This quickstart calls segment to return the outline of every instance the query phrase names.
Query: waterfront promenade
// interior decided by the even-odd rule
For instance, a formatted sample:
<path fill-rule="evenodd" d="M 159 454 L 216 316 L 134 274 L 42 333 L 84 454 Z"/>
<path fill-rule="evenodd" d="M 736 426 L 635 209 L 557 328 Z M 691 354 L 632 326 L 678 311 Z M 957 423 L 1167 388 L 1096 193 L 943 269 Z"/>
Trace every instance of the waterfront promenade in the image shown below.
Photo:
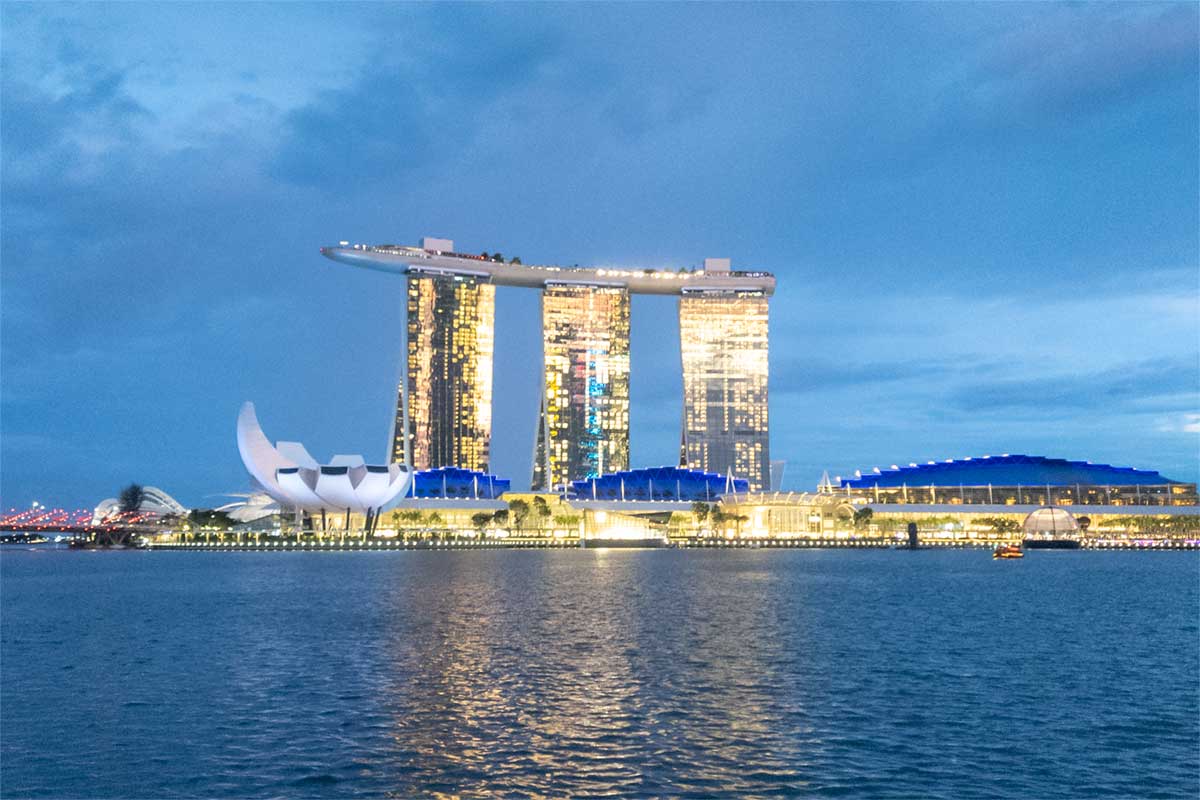
<path fill-rule="evenodd" d="M 530 549 L 579 549 L 579 538 L 554 538 L 419 540 L 379 539 L 317 539 L 269 538 L 264 540 L 242 539 L 155 542 L 148 545 L 148 549 L 168 551 L 251 551 L 274 552 L 394 551 L 444 551 Z M 662 547 L 692 549 L 912 549 L 896 538 L 859 538 L 851 539 L 795 537 L 764 539 L 692 539 L 670 540 Z M 1135 550 L 1139 551 L 1200 550 L 1200 539 L 1081 539 L 1081 550 Z M 925 540 L 915 549 L 992 549 L 996 542 L 964 540 Z"/>

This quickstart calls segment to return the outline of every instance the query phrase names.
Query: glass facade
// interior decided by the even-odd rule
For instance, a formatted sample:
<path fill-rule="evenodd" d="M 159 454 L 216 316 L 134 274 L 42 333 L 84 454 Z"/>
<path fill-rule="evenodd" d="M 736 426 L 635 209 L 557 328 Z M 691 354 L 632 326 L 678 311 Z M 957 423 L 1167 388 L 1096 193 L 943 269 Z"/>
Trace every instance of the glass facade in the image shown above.
<path fill-rule="evenodd" d="M 683 373 L 684 410 L 680 461 L 689 468 L 746 479 L 752 492 L 769 489 L 768 368 L 768 298 L 763 292 L 685 292 L 678 303 Z"/>
<path fill-rule="evenodd" d="M 408 420 L 404 419 L 404 395 L 400 392 L 392 445 L 392 460 L 404 462 L 405 448 L 403 432 L 407 430 L 411 466 L 420 471 L 448 466 L 484 472 L 488 471 L 492 417 L 492 381 L 494 350 L 495 287 L 476 278 L 461 276 L 409 276 L 407 293 L 407 364 Z"/>
<path fill-rule="evenodd" d="M 532 481 L 533 488 L 552 489 L 577 479 L 594 477 L 628 468 L 629 446 L 630 296 L 625 288 L 558 284 L 547 284 L 542 297 L 544 377 Z"/>

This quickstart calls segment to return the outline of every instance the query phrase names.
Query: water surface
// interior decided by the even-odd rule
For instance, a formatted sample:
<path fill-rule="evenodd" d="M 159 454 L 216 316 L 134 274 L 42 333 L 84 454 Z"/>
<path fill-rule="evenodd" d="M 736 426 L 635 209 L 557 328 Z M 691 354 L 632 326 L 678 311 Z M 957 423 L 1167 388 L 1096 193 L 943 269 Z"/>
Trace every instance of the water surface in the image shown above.
<path fill-rule="evenodd" d="M 993 562 L 984 551 L 543 551 L 332 553 L 191 553 L 6 550 L 0 556 L 0 793 L 5 797 L 322 797 L 464 795 L 928 797 L 938 798 L 1187 797 L 1200 795 L 1200 732 L 1197 553 L 1037 552 L 1018 562 Z"/>

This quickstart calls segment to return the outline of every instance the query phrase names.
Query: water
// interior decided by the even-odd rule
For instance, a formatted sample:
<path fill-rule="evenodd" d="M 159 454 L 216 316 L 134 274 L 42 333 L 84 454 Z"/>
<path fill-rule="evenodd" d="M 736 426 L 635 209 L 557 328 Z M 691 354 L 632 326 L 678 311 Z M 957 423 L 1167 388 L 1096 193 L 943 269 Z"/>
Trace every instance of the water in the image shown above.
<path fill-rule="evenodd" d="M 5 797 L 312 797 L 478 795 L 924 797 L 939 798 L 1186 797 L 1200 794 L 1200 733 L 1197 554 L 1047 551 L 1015 562 L 993 562 L 984 551 L 555 551 L 344 553 L 121 553 L 6 550 L 0 556 L 0 793 Z"/>

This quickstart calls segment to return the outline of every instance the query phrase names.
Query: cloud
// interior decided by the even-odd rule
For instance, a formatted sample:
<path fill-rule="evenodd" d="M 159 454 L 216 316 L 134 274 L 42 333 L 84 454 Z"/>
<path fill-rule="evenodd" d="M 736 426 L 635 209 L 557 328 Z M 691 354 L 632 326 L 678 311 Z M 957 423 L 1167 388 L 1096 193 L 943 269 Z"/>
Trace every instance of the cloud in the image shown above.
<path fill-rule="evenodd" d="M 1156 430 L 1163 433 L 1174 434 L 1178 433 L 1193 434 L 1200 434 L 1200 412 L 1185 412 L 1160 418 Z"/>
<path fill-rule="evenodd" d="M 329 188 L 348 181 L 374 186 L 419 178 L 430 183 L 423 189 L 438 192 L 438 181 L 466 174 L 483 175 L 510 160 L 522 161 L 521 181 L 537 180 L 537 159 L 560 158 L 586 165 L 597 159 L 608 142 L 624 150 L 663 130 L 679 128 L 705 112 L 716 91 L 713 83 L 660 53 L 653 70 L 631 70 L 613 41 L 628 33 L 629 19 L 602 10 L 565 12 L 560 8 L 534 18 L 520 8 L 470 6 L 453 8 L 450 20 L 422 14 L 402 21 L 388 20 L 361 44 L 370 54 L 350 81 L 320 93 L 314 100 L 285 114 L 282 139 L 270 168 L 273 176 L 298 185 Z M 395 36 L 402 35 L 404 48 L 395 48 Z"/>
<path fill-rule="evenodd" d="M 993 122 L 1013 115 L 1087 113 L 1132 100 L 1160 86 L 1194 81 L 1199 46 L 1197 7 L 1193 4 L 1086 4 L 1039 9 L 1036 15 L 986 45 L 969 78 L 968 105 Z"/>
<path fill-rule="evenodd" d="M 1089 373 L 1052 373 L 1019 379 L 977 382 L 958 389 L 953 396 L 955 407 L 968 412 L 999 412 L 1023 409 L 1032 409 L 1056 415 L 1077 413 L 1082 409 L 1101 409 L 1109 413 L 1166 406 L 1188 408 L 1200 406 L 1200 391 L 1195 362 L 1187 359 L 1163 358 L 1127 364 L 1115 368 Z"/>
<path fill-rule="evenodd" d="M 777 358 L 772 370 L 772 379 L 777 386 L 790 387 L 794 393 L 818 393 L 831 390 L 858 389 L 896 383 L 942 381 L 986 373 L 1000 368 L 997 361 L 979 358 L 969 360 L 933 357 L 888 361 L 871 361 L 865 362 L 849 359 L 842 361 L 826 358 L 793 358 L 786 354 Z"/>
<path fill-rule="evenodd" d="M 399 242 L 438 232 L 533 260 L 688 263 L 718 253 L 778 271 L 781 288 L 772 305 L 774 454 L 808 464 L 1024 448 L 1072 455 L 1093 441 L 1157 466 L 1194 462 L 1194 393 L 1171 391 L 1169 363 L 1185 364 L 1196 342 L 1194 99 L 1157 109 L 1151 125 L 1100 118 L 1097 109 L 1139 113 L 1167 87 L 1195 89 L 1186 54 L 1195 7 L 1065 6 L 493 6 L 219 6 L 201 17 L 174 6 L 5 6 L 3 11 L 3 333 L 5 493 L 19 493 L 71 468 L 71 447 L 109 468 L 95 500 L 134 476 L 188 497 L 238 485 L 242 473 L 225 434 L 239 400 L 255 397 L 288 429 L 327 449 L 382 447 L 394 391 L 403 293 L 387 276 L 345 271 L 317 256 L 316 246 L 342 237 Z M 645 464 L 673 459 L 679 411 L 677 331 L 669 300 L 635 303 L 633 446 Z M 537 396 L 537 300 L 523 296 L 497 313 L 508 365 L 497 362 L 497 417 L 504 469 L 523 480 Z M 1059 387 L 1066 412 L 1045 415 L 1020 401 L 1043 383 Z M 41 437 L 60 444 L 37 469 L 13 453 Z M 154 437 L 129 433 L 145 421 Z"/>
<path fill-rule="evenodd" d="M 553 71 L 549 65 L 560 57 L 555 40 L 531 25 L 528 29 L 486 24 L 490 16 L 465 13 L 450 32 L 428 28 L 416 20 L 398 51 L 391 36 L 377 36 L 375 42 L 365 44 L 373 53 L 350 84 L 320 93 L 315 100 L 288 113 L 284 119 L 284 135 L 271 168 L 275 176 L 302 185 L 327 185 L 342 180 L 375 182 L 399 180 L 421 168 L 447 158 L 470 146 L 481 130 L 504 120 L 503 100 L 512 98 L 521 88 Z"/>
<path fill-rule="evenodd" d="M 137 126 L 151 118 L 149 111 L 124 91 L 126 75 L 123 71 L 99 68 L 74 70 L 67 91 L 59 96 L 18 77 L 6 80 L 4 85 L 5 143 L 3 150 L 4 181 L 9 190 L 5 212 L 25 210 L 48 195 L 59 182 L 79 186 L 105 171 L 105 159 L 138 141 Z"/>

